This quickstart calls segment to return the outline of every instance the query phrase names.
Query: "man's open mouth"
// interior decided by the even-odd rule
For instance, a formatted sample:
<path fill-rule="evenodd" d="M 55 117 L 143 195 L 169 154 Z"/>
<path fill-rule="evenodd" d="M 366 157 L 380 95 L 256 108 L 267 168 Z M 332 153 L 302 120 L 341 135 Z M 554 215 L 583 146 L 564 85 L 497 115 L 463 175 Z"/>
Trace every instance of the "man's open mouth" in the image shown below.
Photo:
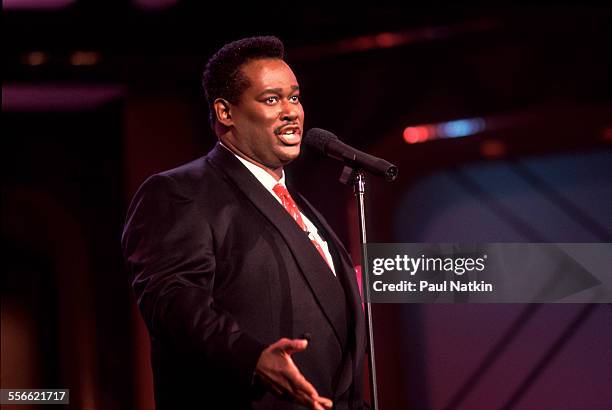
<path fill-rule="evenodd" d="M 282 143 L 286 145 L 295 145 L 301 143 L 301 127 L 293 125 L 291 126 L 285 126 L 279 129 L 276 133 Z"/>

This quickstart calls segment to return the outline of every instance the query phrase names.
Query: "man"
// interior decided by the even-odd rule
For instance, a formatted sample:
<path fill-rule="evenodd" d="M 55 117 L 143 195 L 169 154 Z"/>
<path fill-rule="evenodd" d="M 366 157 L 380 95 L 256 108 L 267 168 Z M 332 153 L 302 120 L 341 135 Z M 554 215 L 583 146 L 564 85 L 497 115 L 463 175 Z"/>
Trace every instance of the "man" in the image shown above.
<path fill-rule="evenodd" d="M 178 168 L 152 176 L 138 190 L 129 209 L 122 244 L 141 312 L 150 332 L 157 409 L 201 408 L 220 409 L 289 409 L 306 407 L 313 409 L 357 409 L 362 407 L 362 364 L 365 347 L 365 333 L 359 294 L 350 258 L 327 222 L 303 197 L 285 186 L 284 167 L 299 155 L 304 116 L 300 101 L 298 81 L 284 59 L 283 44 L 276 37 L 253 37 L 227 44 L 208 61 L 202 81 L 211 111 L 211 124 L 220 142 L 208 155 Z"/>

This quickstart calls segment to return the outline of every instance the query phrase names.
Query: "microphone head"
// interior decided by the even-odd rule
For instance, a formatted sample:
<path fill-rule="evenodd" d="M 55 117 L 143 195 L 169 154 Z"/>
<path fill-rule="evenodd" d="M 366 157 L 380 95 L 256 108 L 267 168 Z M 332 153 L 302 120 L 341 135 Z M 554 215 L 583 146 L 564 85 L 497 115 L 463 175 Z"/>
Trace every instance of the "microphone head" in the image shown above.
<path fill-rule="evenodd" d="M 375 175 L 384 177 L 389 182 L 395 180 L 399 171 L 396 166 L 382 159 L 360 151 L 341 142 L 336 135 L 326 130 L 318 128 L 312 128 L 306 132 L 303 140 L 303 144 L 316 151 L 334 159 L 344 162 L 346 166 L 354 170 L 365 170 Z"/>
<path fill-rule="evenodd" d="M 332 133 L 326 130 L 318 128 L 312 128 L 307 131 L 303 140 L 303 143 L 307 146 L 318 151 L 325 153 L 327 152 L 327 147 L 330 141 L 338 140 L 338 137 Z"/>

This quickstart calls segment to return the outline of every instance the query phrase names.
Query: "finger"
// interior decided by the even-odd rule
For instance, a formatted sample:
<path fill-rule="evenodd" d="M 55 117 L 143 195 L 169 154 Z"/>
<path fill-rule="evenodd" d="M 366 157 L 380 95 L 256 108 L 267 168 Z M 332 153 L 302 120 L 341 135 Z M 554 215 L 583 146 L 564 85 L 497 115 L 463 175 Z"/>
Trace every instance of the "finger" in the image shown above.
<path fill-rule="evenodd" d="M 317 402 L 315 401 L 313 401 L 312 404 L 314 410 L 327 410 L 324 407 Z"/>
<path fill-rule="evenodd" d="M 300 372 L 292 381 L 291 377 L 287 380 L 291 383 L 292 390 L 292 394 L 297 401 L 310 406 L 313 408 L 320 408 L 323 410 L 332 408 L 333 402 L 328 398 L 320 396 L 312 384 L 308 382 L 302 374 Z"/>
<path fill-rule="evenodd" d="M 316 395 L 318 396 L 310 396 L 310 399 L 314 402 L 318 403 L 318 404 L 326 409 L 331 409 L 333 406 L 333 402 L 329 399 L 325 397 Z"/>
<path fill-rule="evenodd" d="M 295 401 L 310 408 L 314 407 L 314 404 L 315 400 L 314 400 L 308 395 L 303 392 L 292 392 L 293 397 L 294 401 Z"/>
<path fill-rule="evenodd" d="M 301 404 L 306 406 L 311 409 L 321 410 L 325 410 L 326 408 L 314 398 L 308 395 L 303 392 L 299 392 L 297 397 L 294 397 L 295 401 Z"/>
<path fill-rule="evenodd" d="M 330 399 L 320 396 L 319 395 L 318 402 L 318 403 L 324 407 L 326 409 L 332 409 L 333 405 L 333 403 Z"/>
<path fill-rule="evenodd" d="M 333 402 L 330 400 L 326 398 L 319 397 L 318 399 L 312 401 L 313 405 L 314 406 L 318 409 L 327 410 L 331 410 L 333 406 Z"/>

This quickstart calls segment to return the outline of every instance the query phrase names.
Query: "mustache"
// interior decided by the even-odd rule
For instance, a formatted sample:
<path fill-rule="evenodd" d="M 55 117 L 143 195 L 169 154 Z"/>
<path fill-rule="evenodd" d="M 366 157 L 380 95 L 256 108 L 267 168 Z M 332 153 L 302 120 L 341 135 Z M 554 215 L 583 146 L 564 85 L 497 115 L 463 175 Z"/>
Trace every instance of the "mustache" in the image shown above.
<path fill-rule="evenodd" d="M 300 129 L 301 131 L 301 128 L 298 123 L 293 122 L 291 123 L 286 123 L 274 129 L 274 134 L 276 135 L 280 135 L 283 129 L 287 127 L 296 127 Z"/>

